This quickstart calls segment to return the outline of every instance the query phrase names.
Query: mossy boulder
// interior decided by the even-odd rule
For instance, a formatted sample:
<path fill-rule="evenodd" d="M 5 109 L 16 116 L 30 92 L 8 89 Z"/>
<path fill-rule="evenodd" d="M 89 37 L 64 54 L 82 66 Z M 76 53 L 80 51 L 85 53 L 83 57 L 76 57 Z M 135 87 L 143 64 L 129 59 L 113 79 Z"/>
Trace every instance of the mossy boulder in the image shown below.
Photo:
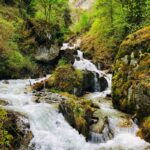
<path fill-rule="evenodd" d="M 150 116 L 148 117 L 146 117 L 143 122 L 142 125 L 142 131 L 141 129 L 143 137 L 143 138 L 150 143 Z"/>
<path fill-rule="evenodd" d="M 59 91 L 67 92 L 78 95 L 78 96 L 82 95 L 82 84 L 83 76 L 81 71 L 74 69 L 75 68 L 71 65 L 63 65 L 65 66 L 61 66 L 57 68 L 52 76 L 48 80 L 48 87 L 51 88 L 55 89 Z"/>
<path fill-rule="evenodd" d="M 21 32 L 20 44 L 21 50 L 23 53 L 27 55 L 27 54 L 32 56 L 36 61 L 40 62 L 47 63 L 57 58 L 59 54 L 59 48 L 58 43 L 55 43 L 55 34 L 57 29 L 53 29 L 57 26 L 52 26 L 48 23 L 45 21 L 41 20 L 37 20 L 32 18 L 33 19 L 27 19 L 27 21 L 23 24 Z"/>
<path fill-rule="evenodd" d="M 1 108 L 0 109 L 0 143 L 0 149 L 26 149 L 30 148 L 28 147 L 30 142 L 33 137 L 33 136 L 29 128 L 30 127 L 28 122 L 24 123 L 23 120 L 23 119 L 27 119 L 21 115 L 22 114 L 11 112 L 13 111 L 7 111 Z"/>
<path fill-rule="evenodd" d="M 95 109 L 92 105 L 92 102 L 89 100 L 79 98 L 72 95 L 65 94 L 68 98 L 68 100 L 64 101 L 61 102 L 59 106 L 59 110 L 63 113 L 64 116 L 71 126 L 75 128 L 88 139 L 89 138 L 90 130 L 90 122 L 92 118 L 93 113 Z"/>
<path fill-rule="evenodd" d="M 81 96 L 86 92 L 94 92 L 95 90 L 95 77 L 94 73 L 85 70 L 83 71 L 75 69 L 71 64 L 63 64 L 64 62 L 61 62 L 63 65 L 62 66 L 58 66 L 51 76 L 47 79 L 37 83 L 33 84 L 32 88 L 35 90 L 39 91 L 43 89 L 44 87 L 48 89 L 52 92 L 67 92 L 71 94 L 73 94 L 77 96 Z M 100 90 L 103 91 L 108 87 L 108 85 L 107 80 L 103 77 L 99 78 L 98 76 L 98 83 L 100 86 Z"/>
<path fill-rule="evenodd" d="M 113 103 L 115 107 L 126 112 L 131 113 L 136 113 L 139 118 L 142 118 L 150 114 L 150 79 L 150 27 L 146 27 L 128 36 L 122 43 L 116 59 L 114 67 L 113 84 L 112 90 L 113 92 Z"/>

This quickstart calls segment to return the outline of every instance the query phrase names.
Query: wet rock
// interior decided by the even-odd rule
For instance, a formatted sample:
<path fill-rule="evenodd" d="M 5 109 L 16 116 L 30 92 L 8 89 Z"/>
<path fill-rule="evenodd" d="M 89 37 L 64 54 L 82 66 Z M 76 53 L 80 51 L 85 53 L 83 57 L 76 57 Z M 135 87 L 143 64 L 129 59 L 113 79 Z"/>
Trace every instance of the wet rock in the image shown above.
<path fill-rule="evenodd" d="M 32 89 L 38 91 L 42 90 L 42 88 L 43 90 L 46 82 L 46 80 L 42 80 L 44 81 L 34 83 L 32 86 Z"/>
<path fill-rule="evenodd" d="M 56 93 L 48 92 L 45 91 L 42 91 L 34 93 L 34 101 L 37 103 L 46 103 L 50 104 L 59 103 L 63 101 L 67 100 L 67 98 L 63 96 Z"/>
<path fill-rule="evenodd" d="M 6 132 L 7 130 L 9 134 L 13 136 L 13 138 L 10 144 L 12 145 L 10 146 L 14 148 L 12 149 L 23 150 L 27 150 L 29 148 L 29 144 L 31 140 L 33 137 L 33 135 L 31 131 L 30 130 L 30 126 L 27 118 L 23 115 L 19 113 L 10 111 L 9 110 L 7 116 L 8 118 L 5 123 L 5 127 L 4 125 Z"/>
<path fill-rule="evenodd" d="M 7 101 L 0 99 L 0 104 L 1 106 L 5 106 L 9 104 Z"/>
<path fill-rule="evenodd" d="M 75 60 L 74 54 L 75 56 L 77 53 L 76 49 L 69 49 L 69 48 L 65 50 L 61 50 L 60 52 L 60 56 L 61 58 L 65 58 L 65 60 L 69 63 L 73 64 Z"/>
<path fill-rule="evenodd" d="M 107 87 L 108 89 L 108 84 L 107 80 L 103 77 L 100 77 L 99 79 L 100 91 L 102 91 L 106 90 Z"/>
<path fill-rule="evenodd" d="M 89 100 L 78 98 L 74 96 L 72 97 L 73 96 L 67 98 L 69 99 L 65 101 L 60 102 L 59 109 L 62 113 L 67 121 L 68 121 L 70 125 L 79 131 L 79 133 L 80 133 L 85 136 L 87 141 L 90 133 L 90 122 L 92 119 L 92 115 L 95 109 L 91 106 L 91 102 Z"/>
<path fill-rule="evenodd" d="M 9 84 L 9 81 L 7 80 L 5 80 L 1 83 L 8 84 Z"/>
<path fill-rule="evenodd" d="M 95 88 L 94 87 L 94 79 L 95 77 L 93 73 L 89 71 L 85 70 L 84 72 L 83 70 L 83 91 L 94 92 Z"/>

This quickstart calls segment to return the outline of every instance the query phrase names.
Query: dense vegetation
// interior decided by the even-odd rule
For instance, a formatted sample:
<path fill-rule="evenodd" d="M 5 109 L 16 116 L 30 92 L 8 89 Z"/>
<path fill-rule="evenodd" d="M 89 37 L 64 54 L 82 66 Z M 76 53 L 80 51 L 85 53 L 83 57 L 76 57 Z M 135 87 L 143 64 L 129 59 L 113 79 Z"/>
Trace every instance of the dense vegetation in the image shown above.
<path fill-rule="evenodd" d="M 82 10 L 81 12 L 80 8 L 78 8 L 80 11 L 80 15 L 78 21 L 73 26 L 74 31 L 78 34 L 82 35 L 83 39 L 82 42 L 81 47 L 85 52 L 89 58 L 93 58 L 94 62 L 98 61 L 104 63 L 107 67 L 111 63 L 112 63 L 111 59 L 113 60 L 118 50 L 118 48 L 122 40 L 129 34 L 141 28 L 150 24 L 149 19 L 150 21 L 150 4 L 149 0 L 143 0 L 142 2 L 137 0 L 117 1 L 119 0 L 96 0 L 96 1 L 93 7 L 89 10 Z M 103 60 L 104 58 L 108 59 L 109 58 L 108 62 L 104 62 Z M 107 56 L 111 56 L 111 58 L 109 57 Z"/>
<path fill-rule="evenodd" d="M 40 48 L 46 47 L 46 49 L 50 49 L 52 44 L 55 45 L 61 45 L 62 41 L 65 39 L 65 35 L 69 32 L 68 26 L 71 22 L 69 14 L 69 10 L 67 1 L 60 1 L 62 0 L 54 1 L 42 0 L 38 1 L 34 0 L 28 1 L 23 0 L 19 1 L 9 0 L 0 0 L 0 35 L 1 33 L 0 40 L 0 78 L 16 78 L 32 76 L 38 75 L 40 74 L 39 69 L 41 66 L 41 62 L 38 61 L 35 56 Z M 48 58 L 48 63 L 50 61 Z M 60 8 L 61 5 L 61 10 Z"/>

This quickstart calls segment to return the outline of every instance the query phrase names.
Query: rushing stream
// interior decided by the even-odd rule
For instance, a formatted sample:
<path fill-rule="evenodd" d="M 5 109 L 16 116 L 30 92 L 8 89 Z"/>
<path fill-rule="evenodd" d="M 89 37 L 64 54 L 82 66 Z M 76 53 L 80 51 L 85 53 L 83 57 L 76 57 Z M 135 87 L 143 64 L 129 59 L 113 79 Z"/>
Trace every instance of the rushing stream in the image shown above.
<path fill-rule="evenodd" d="M 34 136 L 29 145 L 29 150 L 34 146 L 34 150 L 143 150 L 150 145 L 135 135 L 138 129 L 137 125 L 133 123 L 130 127 L 122 128 L 118 127 L 118 123 L 120 118 L 116 117 L 110 117 L 114 114 L 118 115 L 120 112 L 114 109 L 111 102 L 100 101 L 99 104 L 100 108 L 108 114 L 111 127 L 115 134 L 113 139 L 109 140 L 108 138 L 107 142 L 99 143 L 86 142 L 85 138 L 81 135 L 66 122 L 62 114 L 58 113 L 58 110 L 51 105 L 46 103 L 35 103 L 33 100 L 33 96 L 31 92 L 27 92 L 27 85 L 29 85 L 29 80 L 9 80 L 7 85 L 4 81 L 0 81 L 0 99 L 7 101 L 9 104 L 4 108 L 19 112 L 20 112 L 29 118 L 30 128 Z M 108 87 L 104 92 L 99 92 L 96 90 L 95 94 L 94 92 L 85 96 L 94 101 L 101 97 L 104 97 L 111 92 L 111 74 L 105 75 L 105 73 L 97 69 L 97 67 L 88 60 L 84 59 L 82 53 L 79 50 L 78 53 L 80 59 L 79 61 L 75 60 L 74 67 L 84 70 L 85 69 L 92 71 L 99 74 L 99 76 L 105 76 L 108 82 Z M 40 80 L 34 80 L 30 80 L 32 84 Z M 93 135 L 93 138 L 96 137 L 96 135 Z M 56 123 L 59 122 L 59 124 Z"/>

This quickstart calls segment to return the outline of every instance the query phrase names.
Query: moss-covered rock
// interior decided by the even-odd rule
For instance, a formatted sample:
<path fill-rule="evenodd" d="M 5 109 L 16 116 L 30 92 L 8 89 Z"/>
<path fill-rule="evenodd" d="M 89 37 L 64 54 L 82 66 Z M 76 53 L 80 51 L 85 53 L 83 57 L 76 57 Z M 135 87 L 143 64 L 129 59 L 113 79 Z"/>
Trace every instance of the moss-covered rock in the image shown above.
<path fill-rule="evenodd" d="M 150 79 L 150 27 L 146 27 L 128 36 L 122 43 L 119 50 L 114 67 L 113 84 L 113 100 L 114 106 L 126 112 L 133 113 L 137 113 L 138 117 L 142 118 L 150 114 Z"/>
<path fill-rule="evenodd" d="M 142 126 L 142 131 L 141 129 L 143 137 L 146 141 L 150 142 L 150 116 L 145 118 L 143 123 Z"/>
<path fill-rule="evenodd" d="M 148 142 L 150 142 L 150 116 L 147 117 L 142 120 L 141 127 L 137 133 L 137 137 L 138 136 L 143 139 L 144 139 Z"/>
<path fill-rule="evenodd" d="M 29 125 L 28 123 L 24 123 L 22 119 L 22 118 L 26 119 L 24 117 L 17 113 L 11 112 L 12 111 L 7 111 L 1 108 L 0 109 L 0 149 L 28 149 L 28 146 L 33 136 L 31 132 L 31 131 L 27 130 L 29 129 Z"/>
<path fill-rule="evenodd" d="M 68 100 L 64 101 L 63 100 L 59 106 L 60 111 L 61 111 L 66 119 L 70 124 L 71 126 L 75 128 L 88 139 L 89 138 L 90 130 L 90 123 L 92 116 L 93 113 L 95 109 L 92 105 L 92 102 L 89 100 L 79 98 L 71 95 L 66 94 L 64 95 L 68 97 Z"/>
<path fill-rule="evenodd" d="M 55 88 L 56 89 L 60 91 L 67 92 L 78 95 L 82 95 L 82 83 L 83 77 L 82 72 L 78 71 L 80 70 L 75 70 L 72 65 L 63 65 L 65 66 L 61 66 L 56 69 L 53 75 L 53 77 L 50 77 L 49 81 L 48 82 L 49 87 Z"/>

